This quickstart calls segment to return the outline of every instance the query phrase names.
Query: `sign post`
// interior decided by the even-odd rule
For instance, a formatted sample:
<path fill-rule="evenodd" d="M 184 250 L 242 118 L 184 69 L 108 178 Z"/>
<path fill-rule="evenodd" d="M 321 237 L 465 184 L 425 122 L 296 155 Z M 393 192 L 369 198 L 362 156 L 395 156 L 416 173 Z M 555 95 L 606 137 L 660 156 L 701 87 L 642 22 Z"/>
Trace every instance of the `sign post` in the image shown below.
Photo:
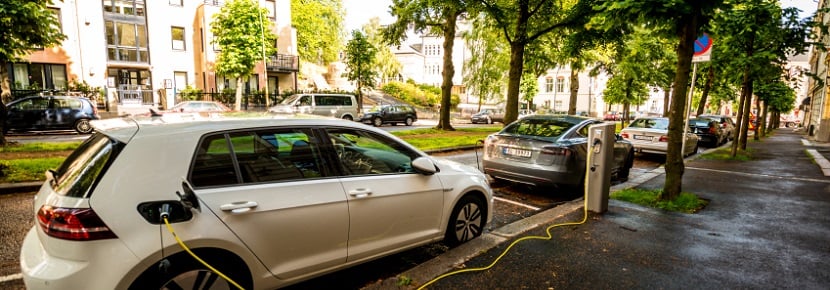
<path fill-rule="evenodd" d="M 696 79 L 697 63 L 710 61 L 713 42 L 707 33 L 703 33 L 703 35 L 694 41 L 694 52 L 692 60 L 693 64 L 693 73 L 688 97 L 686 101 L 686 109 L 683 126 L 683 133 L 681 151 L 681 155 L 685 155 L 686 140 L 686 136 L 688 128 L 691 103 L 695 86 Z"/>

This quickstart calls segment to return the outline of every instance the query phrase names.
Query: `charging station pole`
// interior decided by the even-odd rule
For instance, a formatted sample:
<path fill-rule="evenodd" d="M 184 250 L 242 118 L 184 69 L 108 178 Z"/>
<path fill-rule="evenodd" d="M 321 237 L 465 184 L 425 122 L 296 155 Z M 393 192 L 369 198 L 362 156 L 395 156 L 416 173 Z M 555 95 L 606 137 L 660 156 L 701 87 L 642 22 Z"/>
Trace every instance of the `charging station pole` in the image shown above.
<path fill-rule="evenodd" d="M 586 194 L 588 210 L 597 213 L 602 213 L 607 212 L 610 189 L 611 169 L 615 139 L 615 134 L 616 124 L 611 122 L 608 122 L 590 126 L 587 146 L 588 154 L 586 159 L 587 165 L 586 188 L 587 192 Z"/>

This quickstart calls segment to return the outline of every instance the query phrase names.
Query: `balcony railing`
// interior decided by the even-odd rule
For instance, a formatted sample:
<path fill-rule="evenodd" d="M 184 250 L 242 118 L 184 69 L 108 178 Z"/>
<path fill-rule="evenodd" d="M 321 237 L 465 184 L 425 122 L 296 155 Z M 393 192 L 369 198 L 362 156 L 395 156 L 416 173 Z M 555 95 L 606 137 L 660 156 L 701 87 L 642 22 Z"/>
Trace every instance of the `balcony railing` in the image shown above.
<path fill-rule="evenodd" d="M 224 3 L 224 1 L 218 0 L 204 0 L 204 4 L 208 5 L 217 6 L 222 6 Z"/>
<path fill-rule="evenodd" d="M 273 72 L 299 72 L 299 56 L 282 54 L 277 54 L 269 58 L 266 63 L 266 70 Z"/>

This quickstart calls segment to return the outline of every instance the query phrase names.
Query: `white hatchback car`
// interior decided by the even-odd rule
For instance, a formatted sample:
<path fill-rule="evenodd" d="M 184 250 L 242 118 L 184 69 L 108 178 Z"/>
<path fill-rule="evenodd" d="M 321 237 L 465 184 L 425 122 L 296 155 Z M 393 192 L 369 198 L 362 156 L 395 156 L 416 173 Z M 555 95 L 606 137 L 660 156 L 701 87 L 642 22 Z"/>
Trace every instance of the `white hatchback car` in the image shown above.
<path fill-rule="evenodd" d="M 345 123 L 337 119 L 230 119 L 171 123 L 158 118 L 145 121 L 125 118 L 96 122 L 96 133 L 75 150 L 58 169 L 47 173 L 47 180 L 36 196 L 33 209 L 36 222 L 23 241 L 20 262 L 27 289 L 158 289 L 233 288 L 231 280 L 248 290 L 278 288 L 421 245 L 443 240 L 452 246 L 480 236 L 491 219 L 493 195 L 484 175 L 473 167 L 431 157 L 387 132 L 357 123 Z M 176 236 L 197 256 L 230 279 L 224 279 L 184 251 Z M 166 226 L 162 216 L 168 217 L 172 231 Z"/>

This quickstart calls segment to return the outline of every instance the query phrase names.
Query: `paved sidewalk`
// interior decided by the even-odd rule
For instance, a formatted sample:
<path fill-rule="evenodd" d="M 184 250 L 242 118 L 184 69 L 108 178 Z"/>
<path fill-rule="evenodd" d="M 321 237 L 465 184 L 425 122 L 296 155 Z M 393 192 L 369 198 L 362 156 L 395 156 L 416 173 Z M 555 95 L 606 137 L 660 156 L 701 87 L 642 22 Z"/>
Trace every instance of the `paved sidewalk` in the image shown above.
<path fill-rule="evenodd" d="M 785 288 L 808 289 L 826 289 L 830 282 L 830 206 L 830 181 L 813 160 L 824 159 L 808 155 L 802 142 L 803 134 L 782 128 L 760 142 L 750 142 L 754 160 L 741 161 L 687 160 L 683 184 L 683 191 L 694 193 L 710 201 L 706 208 L 695 214 L 674 213 L 611 200 L 608 212 L 601 215 L 591 214 L 586 224 L 551 229 L 552 239 L 524 241 L 516 245 L 489 270 L 448 276 L 430 285 L 430 289 L 626 289 L 636 288 L 685 289 Z M 447 272 L 490 265 L 515 240 L 526 235 L 546 236 L 545 229 L 548 225 L 582 220 L 582 200 L 577 200 L 497 230 L 399 275 L 412 280 L 412 286 L 397 286 L 400 279 L 393 277 L 369 286 L 365 289 L 411 289 Z M 665 176 L 659 169 L 652 172 L 652 178 L 633 182 L 626 185 L 647 189 L 662 189 Z"/>

